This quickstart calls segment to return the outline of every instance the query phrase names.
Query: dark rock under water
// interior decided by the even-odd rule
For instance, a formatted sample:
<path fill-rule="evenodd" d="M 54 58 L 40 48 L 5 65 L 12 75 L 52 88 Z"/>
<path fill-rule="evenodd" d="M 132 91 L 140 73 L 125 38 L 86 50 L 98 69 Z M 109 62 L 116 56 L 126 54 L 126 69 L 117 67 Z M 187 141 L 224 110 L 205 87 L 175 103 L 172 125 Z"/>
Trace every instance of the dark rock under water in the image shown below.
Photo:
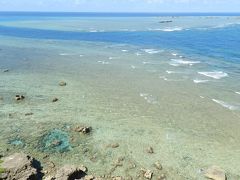
<path fill-rule="evenodd" d="M 39 142 L 39 147 L 41 151 L 45 152 L 54 153 L 58 152 L 61 153 L 69 151 L 71 149 L 70 140 L 69 142 L 69 137 L 68 133 L 58 129 L 54 129 L 52 130 L 46 134 L 42 136 L 41 140 Z"/>

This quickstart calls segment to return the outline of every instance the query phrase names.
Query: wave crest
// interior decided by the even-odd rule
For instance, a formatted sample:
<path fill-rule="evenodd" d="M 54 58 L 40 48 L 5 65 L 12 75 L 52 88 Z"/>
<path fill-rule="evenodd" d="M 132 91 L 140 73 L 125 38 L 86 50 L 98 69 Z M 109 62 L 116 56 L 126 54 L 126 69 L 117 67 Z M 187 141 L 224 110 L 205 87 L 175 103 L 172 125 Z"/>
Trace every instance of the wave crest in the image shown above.
<path fill-rule="evenodd" d="M 214 79 L 221 79 L 225 77 L 228 77 L 228 74 L 224 72 L 220 71 L 214 71 L 210 72 L 199 72 L 197 73 L 205 76 L 210 77 Z"/>

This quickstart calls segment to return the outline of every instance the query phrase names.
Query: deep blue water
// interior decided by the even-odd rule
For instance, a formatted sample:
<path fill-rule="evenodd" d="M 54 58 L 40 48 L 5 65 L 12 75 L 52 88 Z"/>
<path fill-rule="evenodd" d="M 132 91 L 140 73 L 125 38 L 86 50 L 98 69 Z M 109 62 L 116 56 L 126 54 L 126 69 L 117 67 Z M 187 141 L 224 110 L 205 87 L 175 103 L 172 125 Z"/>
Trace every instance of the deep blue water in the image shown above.
<path fill-rule="evenodd" d="M 200 55 L 210 57 L 229 62 L 240 63 L 240 25 L 233 25 L 228 27 L 218 28 L 200 29 L 194 28 L 187 30 L 170 32 L 156 31 L 144 31 L 128 32 L 124 31 L 112 32 L 76 32 L 56 30 L 48 30 L 27 28 L 0 26 L 0 35 L 26 38 L 43 39 L 68 40 L 76 40 L 98 42 L 124 43 L 132 45 L 137 45 L 146 48 L 164 48 L 168 49 L 179 50 L 185 53 L 197 56 Z M 32 20 L 55 18 L 82 17 L 135 17 L 158 16 L 202 16 L 233 16 L 240 15 L 240 13 L 62 13 L 20 12 L 0 12 L 0 21 Z"/>
<path fill-rule="evenodd" d="M 240 25 L 236 25 L 223 28 L 214 28 L 206 30 L 194 29 L 179 31 L 172 32 L 152 31 L 121 32 L 77 32 L 54 30 L 46 30 L 29 28 L 9 27 L 4 26 L 0 26 L 0 35 L 26 38 L 43 39 L 68 40 L 76 40 L 96 42 L 126 43 L 132 45 L 138 45 L 147 48 L 163 48 L 180 50 L 185 53 L 190 54 L 201 55 L 209 57 L 218 58 L 222 60 L 232 62 L 236 62 L 240 63 Z"/>

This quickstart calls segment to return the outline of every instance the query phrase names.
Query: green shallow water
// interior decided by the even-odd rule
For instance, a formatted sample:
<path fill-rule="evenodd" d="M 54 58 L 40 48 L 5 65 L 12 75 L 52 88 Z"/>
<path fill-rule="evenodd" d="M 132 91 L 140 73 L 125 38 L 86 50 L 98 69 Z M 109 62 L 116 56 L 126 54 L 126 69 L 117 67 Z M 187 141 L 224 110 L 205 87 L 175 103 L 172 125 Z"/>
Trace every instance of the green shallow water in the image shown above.
<path fill-rule="evenodd" d="M 1 70 L 7 69 L 11 71 L 0 73 L 0 95 L 3 99 L 0 103 L 0 132 L 0 153 L 6 155 L 18 151 L 23 151 L 30 154 L 40 160 L 44 164 L 51 160 L 58 166 L 65 164 L 85 164 L 91 173 L 99 175 L 109 174 L 135 177 L 141 168 L 154 169 L 153 164 L 158 160 L 162 163 L 164 170 L 160 172 L 154 171 L 154 178 L 166 171 L 168 179 L 204 179 L 200 170 L 212 165 L 217 165 L 226 170 L 229 179 L 239 178 L 240 119 L 240 111 L 232 111 L 212 101 L 212 99 L 223 99 L 229 102 L 237 102 L 239 95 L 234 92 L 238 86 L 231 77 L 201 84 L 192 83 L 194 78 L 203 78 L 196 72 L 208 67 L 204 63 L 191 66 L 175 67 L 169 65 L 169 59 L 173 58 L 170 51 L 150 55 L 141 51 L 141 47 L 115 44 L 65 41 L 19 39 L 2 36 L 0 44 Z M 73 131 L 74 127 L 84 124 L 93 128 L 92 134 L 82 135 Z M 113 164 L 120 157 L 124 157 L 123 165 L 113 170 Z M 16 94 L 22 94 L 27 98 L 21 102 L 16 102 L 14 98 Z M 154 154 L 147 154 L 146 150 L 150 145 L 154 148 Z M 60 140 L 60 145 L 52 146 L 47 143 L 56 140 Z M 67 82 L 67 87 L 61 87 L 57 84 L 62 80 Z M 114 143 L 119 143 L 119 147 L 114 149 L 108 146 Z M 60 98 L 58 102 L 52 103 L 54 97 Z M 174 71 L 179 73 L 170 74 L 165 71 Z M 142 56 L 136 56 L 136 52 L 141 52 Z M 136 168 L 131 168 L 132 164 L 136 164 Z M 34 113 L 26 117 L 26 113 Z M 48 160 L 43 157 L 49 155 Z M 123 52 L 126 48 L 129 52 Z"/>

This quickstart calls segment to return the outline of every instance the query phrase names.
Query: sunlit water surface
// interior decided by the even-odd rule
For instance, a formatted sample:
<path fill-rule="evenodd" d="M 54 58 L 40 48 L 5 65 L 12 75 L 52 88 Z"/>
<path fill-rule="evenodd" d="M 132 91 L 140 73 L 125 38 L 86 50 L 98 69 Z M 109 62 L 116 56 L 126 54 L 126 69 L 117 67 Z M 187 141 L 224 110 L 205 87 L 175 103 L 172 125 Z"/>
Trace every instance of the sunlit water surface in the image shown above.
<path fill-rule="evenodd" d="M 240 159 L 240 46 L 240 18 L 236 16 L 209 17 L 205 16 L 182 17 L 40 17 L 25 16 L 21 18 L 13 16 L 0 15 L 0 121 L 0 153 L 5 155 L 20 151 L 28 153 L 40 160 L 44 165 L 51 160 L 58 166 L 65 164 L 83 164 L 87 166 L 90 172 L 97 175 L 110 174 L 126 177 L 131 176 L 135 179 L 140 169 L 144 168 L 154 170 L 154 179 L 163 172 L 167 173 L 168 179 L 203 179 L 202 170 L 212 165 L 220 166 L 226 171 L 229 179 L 239 179 Z M 80 125 L 92 126 L 93 131 L 90 135 L 82 135 L 73 131 L 74 127 Z M 113 164 L 120 157 L 124 157 L 123 165 L 113 170 Z M 159 160 L 163 166 L 163 171 L 156 171 L 152 164 Z M 18 94 L 25 95 L 25 100 L 17 103 L 13 98 Z M 61 87 L 57 84 L 61 81 L 67 81 L 67 87 Z M 153 147 L 154 153 L 149 155 L 146 151 L 149 146 Z M 119 148 L 110 148 L 109 144 L 119 143 Z M 60 144 L 52 146 L 54 140 L 60 140 Z M 164 20 L 172 20 L 168 23 L 158 23 Z M 60 100 L 55 103 L 51 101 L 56 97 Z M 25 113 L 34 113 L 26 117 Z M 45 155 L 50 155 L 46 160 Z"/>

